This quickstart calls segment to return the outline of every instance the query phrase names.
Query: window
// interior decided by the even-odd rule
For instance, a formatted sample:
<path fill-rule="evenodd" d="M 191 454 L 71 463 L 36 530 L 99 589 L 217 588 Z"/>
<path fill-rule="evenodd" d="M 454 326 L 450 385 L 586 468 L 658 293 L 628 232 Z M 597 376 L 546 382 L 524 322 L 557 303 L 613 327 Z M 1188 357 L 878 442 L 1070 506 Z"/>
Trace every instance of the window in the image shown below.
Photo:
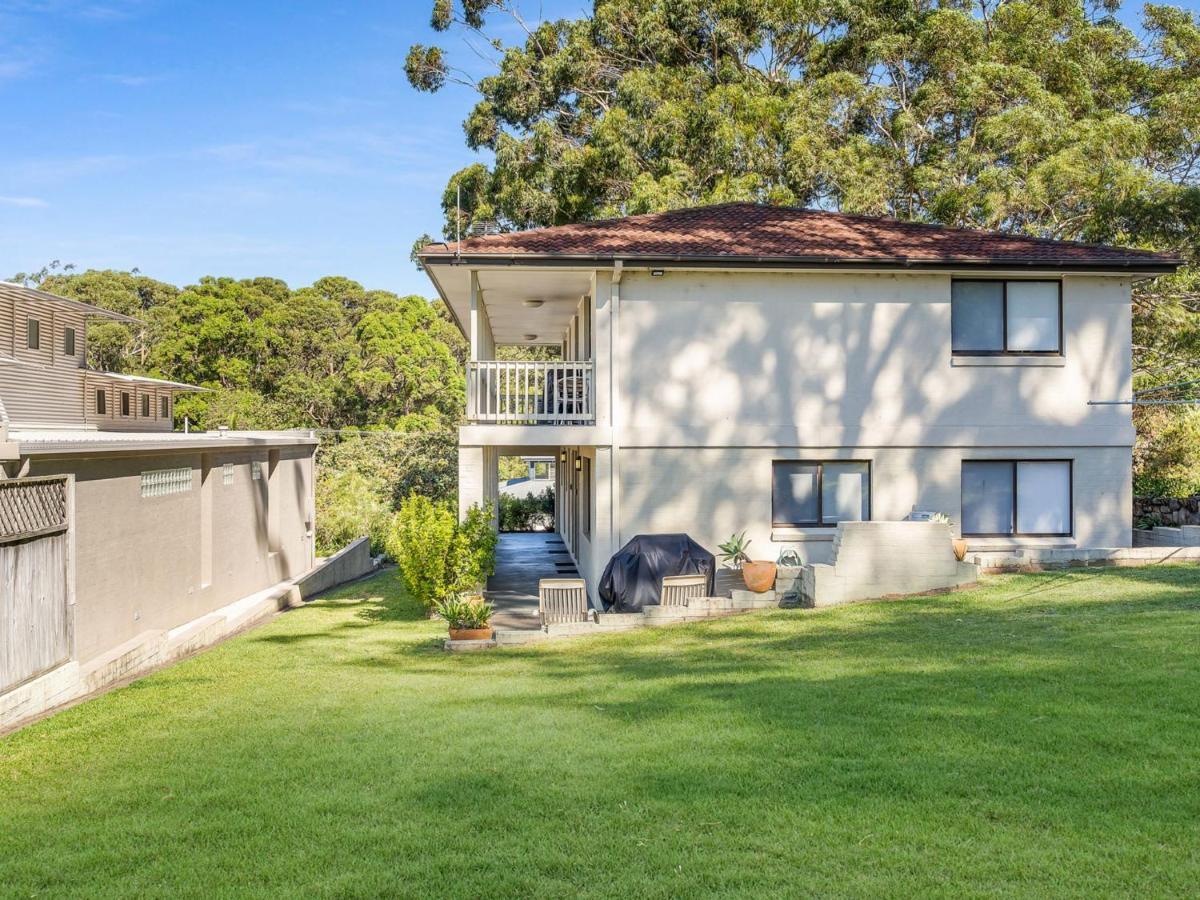
<path fill-rule="evenodd" d="M 192 487 L 192 468 L 184 468 L 142 471 L 141 476 L 141 496 L 144 498 L 165 496 L 190 491 Z"/>
<path fill-rule="evenodd" d="M 223 465 L 223 486 L 231 486 L 234 482 L 235 469 L 233 463 L 227 463 Z"/>
<path fill-rule="evenodd" d="M 149 418 L 151 414 L 151 399 L 149 395 L 145 394 L 141 394 L 140 399 L 141 401 L 140 406 L 141 410 L 140 415 L 144 418 Z"/>
<path fill-rule="evenodd" d="M 107 400 L 106 391 L 102 389 L 95 392 L 96 412 L 99 415 L 107 415 Z"/>
<path fill-rule="evenodd" d="M 251 461 L 251 472 L 253 480 L 262 480 L 262 462 L 257 460 Z"/>
<path fill-rule="evenodd" d="M 165 419 L 170 417 L 170 404 L 169 397 L 165 396 L 161 396 L 159 405 L 160 409 L 160 417 Z"/>
<path fill-rule="evenodd" d="M 870 519 L 870 463 L 861 461 L 835 462 L 778 461 L 773 462 L 772 524 L 778 526 L 833 526 L 842 521 L 865 521 Z"/>
<path fill-rule="evenodd" d="M 65 356 L 74 357 L 76 354 L 76 333 L 74 328 L 64 328 L 63 337 L 63 352 Z"/>
<path fill-rule="evenodd" d="M 591 521 L 592 501 L 591 497 L 592 479 L 592 460 L 585 456 L 582 460 L 582 508 L 581 523 L 584 535 L 591 537 Z"/>
<path fill-rule="evenodd" d="M 31 318 L 27 320 L 27 348 L 34 350 L 40 349 L 40 324 L 38 320 Z"/>
<path fill-rule="evenodd" d="M 1062 354 L 1061 319 L 1061 283 L 1056 281 L 954 280 L 952 284 L 952 351 L 957 354 L 978 355 L 1023 354 Z"/>
<path fill-rule="evenodd" d="M 1072 463 L 1068 460 L 1032 460 L 1028 461 L 963 461 L 961 473 L 961 511 L 962 533 L 967 536 L 1069 536 L 1072 532 Z"/>
<path fill-rule="evenodd" d="M 126 417 L 131 415 L 131 395 L 127 392 L 121 392 L 121 415 Z"/>

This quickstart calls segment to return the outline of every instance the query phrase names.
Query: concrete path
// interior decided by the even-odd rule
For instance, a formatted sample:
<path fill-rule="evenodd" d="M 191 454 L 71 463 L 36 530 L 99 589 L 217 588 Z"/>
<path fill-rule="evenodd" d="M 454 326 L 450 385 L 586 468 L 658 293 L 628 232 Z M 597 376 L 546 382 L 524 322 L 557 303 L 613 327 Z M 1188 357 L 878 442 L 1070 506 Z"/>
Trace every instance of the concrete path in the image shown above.
<path fill-rule="evenodd" d="M 496 573 L 489 579 L 485 597 L 496 607 L 491 623 L 494 628 L 507 629 L 539 629 L 537 589 L 539 578 L 578 577 L 578 573 L 560 537 L 554 533 L 505 533 L 500 535 L 497 551 Z"/>

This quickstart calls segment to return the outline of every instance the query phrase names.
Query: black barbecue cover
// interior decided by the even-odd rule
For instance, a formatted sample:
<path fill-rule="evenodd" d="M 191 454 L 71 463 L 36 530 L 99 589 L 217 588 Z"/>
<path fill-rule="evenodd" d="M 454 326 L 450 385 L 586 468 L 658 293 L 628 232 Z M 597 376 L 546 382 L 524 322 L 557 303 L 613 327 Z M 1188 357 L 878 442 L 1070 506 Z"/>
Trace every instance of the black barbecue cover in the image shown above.
<path fill-rule="evenodd" d="M 608 612 L 639 612 L 645 606 L 659 604 L 662 579 L 667 576 L 694 574 L 705 574 L 708 579 L 707 593 L 710 597 L 714 592 L 715 569 L 715 557 L 686 534 L 654 534 L 634 536 L 610 561 L 603 574 L 599 587 L 599 594 Z"/>

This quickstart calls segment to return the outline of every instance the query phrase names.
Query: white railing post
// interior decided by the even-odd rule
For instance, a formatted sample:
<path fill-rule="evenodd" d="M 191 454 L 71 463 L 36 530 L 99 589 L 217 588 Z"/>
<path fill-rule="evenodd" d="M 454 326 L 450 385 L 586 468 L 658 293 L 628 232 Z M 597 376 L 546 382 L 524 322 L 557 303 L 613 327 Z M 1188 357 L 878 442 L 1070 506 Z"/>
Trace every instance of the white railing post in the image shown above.
<path fill-rule="evenodd" d="M 467 413 L 469 420 L 479 422 L 585 424 L 595 422 L 596 406 L 595 370 L 593 361 L 531 362 L 481 360 L 467 362 Z"/>

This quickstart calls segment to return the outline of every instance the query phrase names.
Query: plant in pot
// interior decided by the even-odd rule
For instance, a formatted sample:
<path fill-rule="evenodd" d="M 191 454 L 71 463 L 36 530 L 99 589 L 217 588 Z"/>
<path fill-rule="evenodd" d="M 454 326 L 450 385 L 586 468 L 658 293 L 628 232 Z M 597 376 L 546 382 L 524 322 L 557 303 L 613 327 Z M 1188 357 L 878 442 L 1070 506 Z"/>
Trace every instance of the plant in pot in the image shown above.
<path fill-rule="evenodd" d="M 774 562 L 759 560 L 752 560 L 746 550 L 751 542 L 744 531 L 739 534 L 734 533 L 726 543 L 718 545 L 723 559 L 733 568 L 740 569 L 747 589 L 756 593 L 763 593 L 771 589 L 775 581 L 777 568 Z"/>
<path fill-rule="evenodd" d="M 489 640 L 493 634 L 489 625 L 490 619 L 494 611 L 492 604 L 486 602 L 481 594 L 464 594 L 436 603 L 434 608 L 438 615 L 448 622 L 450 640 Z"/>
<path fill-rule="evenodd" d="M 964 559 L 968 549 L 967 541 L 959 537 L 952 537 L 951 542 L 954 555 L 957 561 L 961 561 Z M 952 525 L 952 520 L 947 514 L 940 512 L 935 512 L 930 516 L 929 521 L 948 525 Z"/>

